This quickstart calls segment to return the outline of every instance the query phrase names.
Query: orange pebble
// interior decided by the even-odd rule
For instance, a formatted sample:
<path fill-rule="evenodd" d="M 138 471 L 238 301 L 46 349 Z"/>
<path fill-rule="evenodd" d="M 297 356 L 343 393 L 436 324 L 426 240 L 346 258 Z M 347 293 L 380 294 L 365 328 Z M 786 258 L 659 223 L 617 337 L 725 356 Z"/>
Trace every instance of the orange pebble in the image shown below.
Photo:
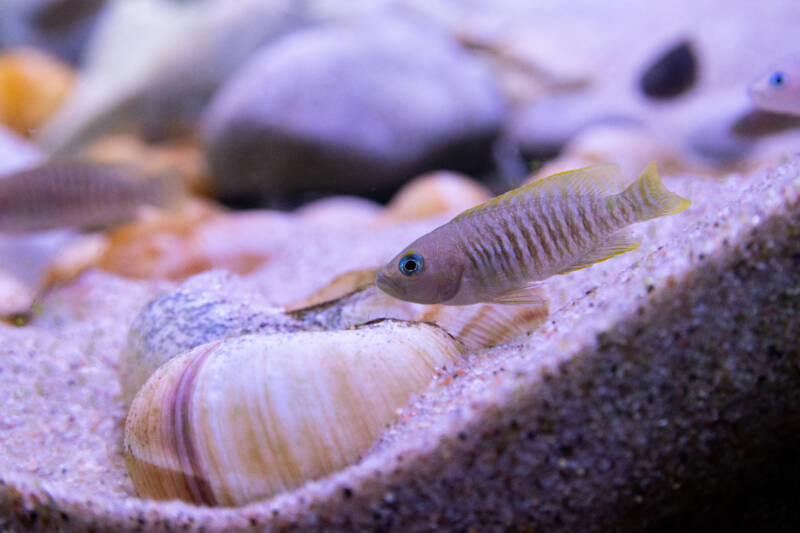
<path fill-rule="evenodd" d="M 35 129 L 42 125 L 58 108 L 72 89 L 75 77 L 74 73 L 69 66 L 50 56 L 37 50 L 28 48 L 21 48 L 0 54 L 0 122 L 23 136 L 30 137 Z"/>
<path fill-rule="evenodd" d="M 454 214 L 472 207 L 489 199 L 492 195 L 485 187 L 468 177 L 454 172 L 446 171 L 438 171 L 421 175 L 408 183 L 394 196 L 388 205 L 385 215 L 386 219 L 394 221 L 419 219 L 439 215 Z"/>

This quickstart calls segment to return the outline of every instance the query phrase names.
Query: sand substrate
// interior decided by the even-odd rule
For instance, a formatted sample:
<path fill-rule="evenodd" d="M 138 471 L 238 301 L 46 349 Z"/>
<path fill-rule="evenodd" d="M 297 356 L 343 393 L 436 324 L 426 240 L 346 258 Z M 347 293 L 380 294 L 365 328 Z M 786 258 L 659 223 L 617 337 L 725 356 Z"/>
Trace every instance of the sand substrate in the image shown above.
<path fill-rule="evenodd" d="M 670 179 L 667 185 L 694 200 L 689 212 L 639 226 L 645 242 L 638 251 L 549 282 L 553 313 L 544 328 L 487 352 L 470 354 L 461 371 L 442 376 L 412 402 L 362 461 L 339 473 L 274 498 L 237 509 L 209 509 L 178 502 L 153 502 L 136 498 L 121 457 L 123 410 L 116 373 L 118 355 L 137 310 L 169 286 L 119 279 L 94 271 L 46 297 L 34 322 L 24 327 L 0 326 L 0 530 L 189 531 L 527 530 L 561 531 L 796 530 L 800 525 L 800 509 L 795 505 L 798 486 L 800 431 L 800 163 L 795 160 L 767 172 L 718 180 L 687 176 Z M 329 257 L 337 247 L 326 245 L 326 262 L 347 269 L 367 266 L 347 263 L 353 248 L 376 249 L 376 261 L 420 232 L 418 223 L 404 232 L 394 228 L 388 241 L 381 228 L 341 229 L 341 257 Z M 269 266 L 247 278 L 269 298 L 270 286 L 281 286 L 286 300 L 286 278 L 274 279 Z M 313 231 L 285 259 L 314 261 Z M 317 286 L 338 272 L 316 273 Z M 306 279 L 297 284 L 299 293 L 315 283 Z M 318 239 L 333 238 L 321 229 Z"/>

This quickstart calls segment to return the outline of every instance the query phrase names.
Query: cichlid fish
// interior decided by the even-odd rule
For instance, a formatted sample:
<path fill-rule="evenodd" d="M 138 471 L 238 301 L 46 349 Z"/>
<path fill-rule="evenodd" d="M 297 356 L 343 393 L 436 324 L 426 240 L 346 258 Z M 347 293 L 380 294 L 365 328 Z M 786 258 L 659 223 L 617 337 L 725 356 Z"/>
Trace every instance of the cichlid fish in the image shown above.
<path fill-rule="evenodd" d="M 755 81 L 749 88 L 750 96 L 758 108 L 769 111 L 794 115 L 800 115 L 800 53 L 787 58 L 778 63 L 766 74 Z"/>
<path fill-rule="evenodd" d="M 541 304 L 545 298 L 536 284 L 552 275 L 569 273 L 634 249 L 640 244 L 625 230 L 628 225 L 654 218 L 677 213 L 689 207 L 690 202 L 666 189 L 659 177 L 655 163 L 651 163 L 638 180 L 623 190 L 619 183 L 619 168 L 615 165 L 602 165 L 556 174 L 516 189 L 466 211 L 447 223 L 416 240 L 379 271 L 376 281 L 378 287 L 395 298 L 419 303 L 461 305 L 483 302 L 518 304 Z"/>
<path fill-rule="evenodd" d="M 167 178 L 145 179 L 136 177 L 131 170 L 120 166 L 83 162 L 63 162 L 48 163 L 0 177 L 0 233 L 21 233 L 68 227 L 90 229 L 124 222 L 133 218 L 140 206 L 144 204 L 166 206 L 177 202 L 181 195 L 179 185 Z"/>

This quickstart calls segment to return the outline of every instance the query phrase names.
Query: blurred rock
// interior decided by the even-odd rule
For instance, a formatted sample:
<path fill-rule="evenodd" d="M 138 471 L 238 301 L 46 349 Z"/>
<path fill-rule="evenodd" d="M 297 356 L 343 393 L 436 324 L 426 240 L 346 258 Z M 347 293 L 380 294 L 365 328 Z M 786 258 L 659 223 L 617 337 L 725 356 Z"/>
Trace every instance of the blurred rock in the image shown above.
<path fill-rule="evenodd" d="M 748 138 L 756 138 L 775 134 L 790 130 L 795 130 L 800 128 L 800 117 L 767 111 L 758 109 L 754 109 L 744 114 L 735 121 L 732 126 L 732 133 L 741 137 Z"/>
<path fill-rule="evenodd" d="M 68 95 L 72 89 L 74 81 L 74 74 L 71 69 L 60 61 L 34 48 L 10 50 L 0 55 L 0 122 L 23 136 L 30 136 L 33 131 L 46 121 Z"/>
<path fill-rule="evenodd" d="M 134 129 L 156 139 L 193 132 L 198 117 L 218 85 L 258 47 L 298 24 L 302 5 L 280 0 L 262 0 L 182 2 L 163 0 L 140 0 L 136 2 L 114 2 L 96 28 L 76 90 L 60 112 L 46 125 L 39 138 L 48 150 L 68 153 L 101 135 Z"/>
<path fill-rule="evenodd" d="M 80 64 L 93 29 L 106 0 L 3 0 L 0 4 L 0 49 L 23 46 L 32 46 L 48 52 L 73 65 Z"/>
<path fill-rule="evenodd" d="M 76 232 L 68 230 L 57 230 L 26 235 L 14 236 L 0 234 L 0 316 L 27 312 L 48 279 L 48 267 L 61 253 L 65 249 L 81 239 L 81 235 Z"/>
<path fill-rule="evenodd" d="M 328 228 L 349 229 L 355 229 L 373 224 L 379 216 L 382 210 L 382 206 L 376 202 L 355 196 L 333 196 L 311 202 L 295 210 L 294 214 L 298 216 L 304 224 L 324 226 Z"/>
<path fill-rule="evenodd" d="M 492 195 L 487 188 L 466 176 L 457 173 L 446 171 L 440 171 L 425 174 L 415 178 L 404 186 L 391 200 L 381 221 L 388 223 L 444 215 L 453 215 L 490 199 Z"/>
<path fill-rule="evenodd" d="M 571 91 L 588 88 L 591 84 L 588 71 L 575 64 L 565 53 L 564 49 L 552 50 L 552 42 L 536 38 L 536 34 L 530 32 L 514 35 L 503 34 L 482 35 L 478 32 L 472 32 L 456 25 L 450 29 L 456 36 L 460 43 L 478 54 L 489 62 L 495 71 L 500 85 L 511 103 L 524 103 L 556 92 Z"/>
<path fill-rule="evenodd" d="M 627 180 L 632 180 L 640 175 L 644 168 L 651 162 L 655 161 L 658 165 L 660 174 L 674 174 L 687 169 L 687 164 L 678 148 L 656 132 L 646 126 L 633 124 L 599 124 L 585 129 L 568 142 L 559 157 L 547 162 L 529 177 L 527 183 L 556 173 L 583 167 L 608 163 L 619 164 L 621 174 Z"/>
<path fill-rule="evenodd" d="M 690 41 L 684 40 L 669 49 L 656 59 L 643 73 L 640 82 L 640 88 L 643 93 L 651 98 L 662 99 L 674 98 L 689 90 L 694 84 L 698 75 L 698 62 Z"/>
<path fill-rule="evenodd" d="M 43 159 L 43 155 L 39 149 L 19 136 L 0 125 L 0 176 L 11 173 L 24 168 L 35 165 Z"/>
<path fill-rule="evenodd" d="M 489 165 L 491 143 L 504 117 L 506 105 L 488 70 L 444 33 L 415 19 L 370 18 L 356 25 L 320 27 L 296 33 L 261 51 L 229 81 L 214 99 L 204 120 L 204 132 L 217 191 L 228 200 L 256 195 L 291 194 L 306 191 L 332 191 L 384 198 L 411 176 L 436 167 L 470 171 Z"/>
<path fill-rule="evenodd" d="M 641 118 L 633 106 L 628 95 L 605 91 L 588 90 L 561 93 L 537 100 L 515 109 L 506 128 L 505 136 L 508 142 L 517 147 L 524 158 L 533 160 L 548 159 L 556 156 L 571 138 L 590 125 L 606 123 L 617 124 L 633 124 L 641 122 Z"/>
<path fill-rule="evenodd" d="M 197 143 L 184 140 L 158 144 L 145 143 L 133 135 L 113 135 L 102 138 L 88 146 L 82 153 L 82 158 L 102 163 L 128 165 L 137 168 L 143 175 L 154 176 L 164 175 L 176 178 L 187 190 L 200 195 L 208 195 L 210 183 L 205 157 Z"/>
<path fill-rule="evenodd" d="M 693 156 L 712 165 L 722 167 L 740 164 L 749 156 L 755 145 L 756 137 L 740 135 L 735 131 L 737 121 L 753 109 L 743 89 L 708 95 L 698 100 L 692 107 L 697 110 L 695 122 L 691 128 L 687 128 L 685 143 Z M 740 125 L 740 132 L 744 126 Z"/>
<path fill-rule="evenodd" d="M 108 243 L 94 265 L 113 273 L 127 277 L 143 279 L 180 279 L 213 267 L 195 238 L 198 228 L 222 215 L 216 209 L 200 201 L 191 201 L 186 203 L 181 210 L 173 212 L 153 212 L 136 222 L 108 231 Z"/>

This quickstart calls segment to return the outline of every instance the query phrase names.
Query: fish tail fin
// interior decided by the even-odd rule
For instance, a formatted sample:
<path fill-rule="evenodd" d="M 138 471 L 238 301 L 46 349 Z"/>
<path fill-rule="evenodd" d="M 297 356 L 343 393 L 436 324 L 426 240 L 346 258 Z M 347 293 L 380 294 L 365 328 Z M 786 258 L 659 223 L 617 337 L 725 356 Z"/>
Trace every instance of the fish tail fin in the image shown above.
<path fill-rule="evenodd" d="M 665 187 L 659 175 L 655 161 L 643 171 L 641 176 L 623 191 L 620 195 L 635 205 L 637 222 L 678 213 L 688 208 L 692 204 L 689 200 L 674 193 Z"/>

